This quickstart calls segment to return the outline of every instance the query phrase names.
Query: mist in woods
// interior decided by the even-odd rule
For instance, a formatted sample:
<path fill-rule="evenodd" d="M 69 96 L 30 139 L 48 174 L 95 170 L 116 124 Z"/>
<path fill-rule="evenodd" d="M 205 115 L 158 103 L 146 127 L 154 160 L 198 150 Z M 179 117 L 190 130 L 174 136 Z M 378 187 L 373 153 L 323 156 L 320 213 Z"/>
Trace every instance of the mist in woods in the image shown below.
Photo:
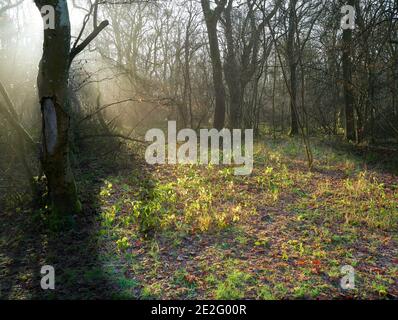
<path fill-rule="evenodd" d="M 397 299 L 398 157 L 398 6 L 397 0 L 214 0 L 72 0 L 0 0 L 0 299 L 267 299 Z M 145 138 L 151 128 L 165 132 L 156 156 L 174 143 L 181 155 L 194 150 L 183 143 L 206 129 L 209 158 L 216 154 L 220 162 L 149 164 L 144 155 L 152 141 Z M 249 175 L 234 175 L 239 156 L 228 154 L 228 138 L 235 128 L 243 132 L 237 148 L 254 164 Z M 43 265 L 54 266 L 56 289 L 45 290 L 39 285 Z M 346 288 L 340 284 L 342 266 L 351 266 L 360 279 Z M 170 121 L 177 123 L 178 139 L 172 143 L 167 134 Z"/>

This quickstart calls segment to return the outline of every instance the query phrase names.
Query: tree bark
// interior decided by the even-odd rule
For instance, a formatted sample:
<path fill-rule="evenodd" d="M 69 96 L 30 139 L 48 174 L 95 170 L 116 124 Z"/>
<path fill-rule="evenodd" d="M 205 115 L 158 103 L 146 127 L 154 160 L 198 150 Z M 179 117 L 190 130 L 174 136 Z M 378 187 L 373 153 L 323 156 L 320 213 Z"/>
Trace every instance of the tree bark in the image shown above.
<path fill-rule="evenodd" d="M 352 29 L 344 29 L 343 32 L 343 45 L 342 62 L 343 68 L 344 86 L 345 108 L 345 136 L 346 140 L 351 141 L 355 140 L 354 108 L 355 99 L 353 90 L 352 79 Z M 354 6 L 354 0 L 348 1 L 348 5 Z"/>
<path fill-rule="evenodd" d="M 222 0 L 218 2 L 217 7 L 213 10 L 211 10 L 209 0 L 201 0 L 202 7 L 205 19 L 207 29 L 209 44 L 213 75 L 213 84 L 215 92 L 215 103 L 214 120 L 213 124 L 214 128 L 220 130 L 224 127 L 225 119 L 225 90 L 222 73 L 223 73 L 217 32 L 217 24 L 220 16 L 226 4 L 226 0 Z"/>
<path fill-rule="evenodd" d="M 225 63 L 224 68 L 225 79 L 228 87 L 230 108 L 229 109 L 229 120 L 231 128 L 240 128 L 240 124 L 239 121 L 241 117 L 241 83 L 241 74 L 238 63 L 236 58 L 235 49 L 235 44 L 233 38 L 233 31 L 231 15 L 233 0 L 229 0 L 228 4 L 225 11 L 225 32 L 227 48 L 227 54 Z"/>
<path fill-rule="evenodd" d="M 291 94 L 290 99 L 290 109 L 291 119 L 289 135 L 298 135 L 298 111 L 296 110 L 297 92 L 297 69 L 296 46 L 295 40 L 296 24 L 296 14 L 295 12 L 296 8 L 297 0 L 290 0 L 289 5 L 289 20 L 288 33 L 287 52 L 288 62 L 290 74 L 289 82 Z"/>
<path fill-rule="evenodd" d="M 66 0 L 34 0 L 39 11 L 43 5 L 52 5 L 55 10 L 55 28 L 44 30 L 43 54 L 40 62 L 37 83 L 42 116 L 42 133 L 43 141 L 41 162 L 47 181 L 49 199 L 52 212 L 58 216 L 62 217 L 79 212 L 82 208 L 78 199 L 74 176 L 71 169 L 69 157 L 70 109 L 70 104 L 68 96 L 68 85 L 70 58 L 70 43 L 71 39 L 69 14 Z"/>

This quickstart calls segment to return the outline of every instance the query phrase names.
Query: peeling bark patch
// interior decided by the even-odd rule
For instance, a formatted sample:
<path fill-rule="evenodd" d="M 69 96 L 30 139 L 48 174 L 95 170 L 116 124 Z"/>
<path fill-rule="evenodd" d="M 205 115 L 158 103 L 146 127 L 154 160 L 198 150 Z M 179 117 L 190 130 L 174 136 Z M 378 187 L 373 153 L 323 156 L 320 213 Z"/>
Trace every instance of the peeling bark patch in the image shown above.
<path fill-rule="evenodd" d="M 42 102 L 42 109 L 44 125 L 44 129 L 46 148 L 47 151 L 50 155 L 54 153 L 55 148 L 57 141 L 57 118 L 53 100 L 50 98 L 44 98 Z"/>

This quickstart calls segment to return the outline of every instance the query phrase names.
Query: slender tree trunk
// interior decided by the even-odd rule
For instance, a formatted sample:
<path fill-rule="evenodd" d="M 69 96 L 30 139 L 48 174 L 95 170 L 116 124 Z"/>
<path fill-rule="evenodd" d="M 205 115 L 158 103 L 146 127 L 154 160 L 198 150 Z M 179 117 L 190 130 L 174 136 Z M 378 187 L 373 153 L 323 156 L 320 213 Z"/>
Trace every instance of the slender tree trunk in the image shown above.
<path fill-rule="evenodd" d="M 290 107 L 291 119 L 289 135 L 298 135 L 298 123 L 297 119 L 298 113 L 296 109 L 297 93 L 297 63 L 295 38 L 296 24 L 296 12 L 295 14 L 297 0 L 290 0 L 289 7 L 289 21 L 287 51 L 288 60 L 290 75 L 289 82 L 291 94 L 290 101 Z"/>
<path fill-rule="evenodd" d="M 55 9 L 55 28 L 44 30 L 43 54 L 40 62 L 37 82 L 42 116 L 42 128 L 43 144 L 41 162 L 47 181 L 49 196 L 52 212 L 61 217 L 81 211 L 81 206 L 77 196 L 75 181 L 71 168 L 69 159 L 70 103 L 68 97 L 68 84 L 70 57 L 70 25 L 67 0 L 35 0 L 36 5 L 40 9 L 44 5 L 52 5 Z"/>
<path fill-rule="evenodd" d="M 189 124 L 191 128 L 193 127 L 192 104 L 192 91 L 190 73 L 190 35 L 191 15 L 190 19 L 185 31 L 184 52 L 184 89 L 183 93 L 184 101 L 184 114 L 185 122 L 184 126 L 188 125 L 188 117 L 189 119 Z"/>
<path fill-rule="evenodd" d="M 375 83 L 374 76 L 372 71 L 369 71 L 369 75 L 368 84 L 369 85 L 368 92 L 369 97 L 368 98 L 368 103 L 370 111 L 370 139 L 371 143 L 375 143 L 375 110 L 374 106 L 375 100 Z M 368 132 L 365 133 L 368 134 Z"/>
<path fill-rule="evenodd" d="M 276 135 L 275 116 L 275 100 L 276 84 L 277 66 L 276 67 L 277 61 L 277 56 L 276 51 L 275 49 L 274 56 L 274 60 L 273 77 L 272 96 L 272 131 L 273 139 L 276 139 Z"/>

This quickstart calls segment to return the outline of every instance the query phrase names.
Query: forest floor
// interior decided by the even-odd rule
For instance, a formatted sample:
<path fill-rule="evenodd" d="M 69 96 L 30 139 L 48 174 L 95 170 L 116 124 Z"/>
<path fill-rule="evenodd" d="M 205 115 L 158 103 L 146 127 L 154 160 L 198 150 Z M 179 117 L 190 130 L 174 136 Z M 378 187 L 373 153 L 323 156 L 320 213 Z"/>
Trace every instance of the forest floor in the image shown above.
<path fill-rule="evenodd" d="M 234 176 L 232 167 L 180 165 L 149 166 L 135 152 L 128 150 L 121 157 L 115 151 L 96 159 L 83 158 L 76 174 L 85 212 L 74 217 L 75 227 L 65 232 L 50 231 L 51 222 L 45 210 L 32 210 L 20 203 L 24 200 L 14 196 L 6 201 L 5 209 L 0 211 L 0 297 L 11 299 L 37 298 L 80 299 L 110 298 L 119 299 L 386 299 L 398 299 L 398 175 L 387 167 L 393 156 L 387 151 L 376 154 L 347 147 L 343 148 L 316 139 L 312 140 L 315 163 L 312 171 L 308 171 L 302 146 L 299 140 L 288 138 L 268 139 L 256 143 L 254 170 L 250 176 Z M 56 289 L 49 291 L 40 290 L 40 267 L 46 264 L 54 265 L 56 273 Z M 355 289 L 344 290 L 339 286 L 345 264 L 354 267 Z"/>

